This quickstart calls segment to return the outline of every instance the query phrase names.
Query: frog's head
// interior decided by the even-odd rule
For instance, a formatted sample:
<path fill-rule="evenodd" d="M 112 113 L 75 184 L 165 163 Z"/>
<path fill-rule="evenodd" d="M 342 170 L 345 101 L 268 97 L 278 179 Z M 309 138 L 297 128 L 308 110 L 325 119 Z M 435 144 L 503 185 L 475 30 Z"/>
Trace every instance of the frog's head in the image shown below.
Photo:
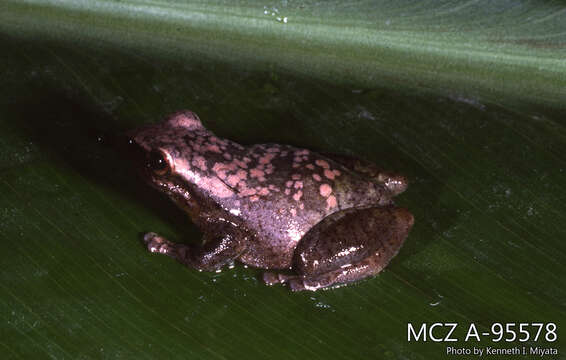
<path fill-rule="evenodd" d="M 144 179 L 151 185 L 167 195 L 179 206 L 193 216 L 198 213 L 198 206 L 195 197 L 199 195 L 199 189 L 198 182 L 203 180 L 205 169 L 198 151 L 198 139 L 212 135 L 203 126 L 197 115 L 189 111 L 182 111 L 172 115 L 166 120 L 160 123 L 148 125 L 128 133 L 128 146 L 136 167 Z"/>

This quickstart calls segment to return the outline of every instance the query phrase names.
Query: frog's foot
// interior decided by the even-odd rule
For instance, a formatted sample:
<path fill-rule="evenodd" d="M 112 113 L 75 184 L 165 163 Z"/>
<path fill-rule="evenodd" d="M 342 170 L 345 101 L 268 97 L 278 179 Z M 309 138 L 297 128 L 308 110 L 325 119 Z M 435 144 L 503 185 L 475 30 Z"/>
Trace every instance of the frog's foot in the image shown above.
<path fill-rule="evenodd" d="M 303 277 L 295 275 L 289 275 L 280 273 L 268 272 L 263 273 L 263 280 L 265 284 L 270 286 L 277 284 L 288 284 L 289 288 L 293 291 L 299 291 L 306 290 L 310 283 L 309 282 L 305 283 L 305 279 Z M 309 290 L 316 290 L 313 288 L 309 288 Z"/>
<path fill-rule="evenodd" d="M 341 270 L 328 273 L 318 276 L 309 276 L 289 275 L 271 272 L 265 272 L 263 276 L 263 280 L 266 285 L 287 284 L 292 291 L 302 291 L 307 290 L 314 291 L 323 288 L 329 287 L 336 283 L 341 283 L 348 282 L 342 273 L 345 271 Z M 368 274 L 365 276 L 369 276 L 373 274 Z"/>
<path fill-rule="evenodd" d="M 175 244 L 154 232 L 149 232 L 144 235 L 143 241 L 146 246 L 147 250 L 153 253 L 158 253 L 165 254 L 169 256 L 173 256 L 172 253 L 175 252 Z"/>
<path fill-rule="evenodd" d="M 310 275 L 296 276 L 287 278 L 285 282 L 292 291 L 315 291 L 321 289 L 326 289 L 365 279 L 375 275 L 382 271 L 388 261 L 383 259 L 383 255 L 378 252 L 373 255 L 369 256 L 358 262 L 339 269 L 318 275 Z"/>
<path fill-rule="evenodd" d="M 298 277 L 295 275 L 288 275 L 280 273 L 269 272 L 265 272 L 263 275 L 263 280 L 266 285 L 282 284 L 287 282 Z"/>

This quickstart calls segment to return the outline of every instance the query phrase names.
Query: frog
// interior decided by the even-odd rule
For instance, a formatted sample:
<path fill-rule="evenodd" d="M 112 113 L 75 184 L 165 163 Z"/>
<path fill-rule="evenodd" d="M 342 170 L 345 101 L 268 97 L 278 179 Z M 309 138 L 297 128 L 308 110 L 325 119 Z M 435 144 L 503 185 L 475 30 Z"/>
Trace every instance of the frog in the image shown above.
<path fill-rule="evenodd" d="M 414 216 L 405 208 L 396 206 L 392 199 L 407 189 L 408 182 L 405 176 L 381 169 L 372 163 L 355 157 L 314 151 L 296 146 L 273 143 L 245 145 L 217 136 L 205 126 L 196 114 L 186 109 L 170 115 L 163 121 L 142 126 L 128 133 L 128 142 L 141 178 L 172 200 L 202 232 L 202 241 L 196 245 L 174 242 L 152 231 L 143 235 L 143 244 L 150 252 L 164 254 L 191 268 L 201 271 L 218 271 L 237 262 L 263 270 L 262 280 L 266 285 L 285 284 L 293 291 L 329 289 L 371 277 L 381 272 L 398 253 L 414 223 Z"/>

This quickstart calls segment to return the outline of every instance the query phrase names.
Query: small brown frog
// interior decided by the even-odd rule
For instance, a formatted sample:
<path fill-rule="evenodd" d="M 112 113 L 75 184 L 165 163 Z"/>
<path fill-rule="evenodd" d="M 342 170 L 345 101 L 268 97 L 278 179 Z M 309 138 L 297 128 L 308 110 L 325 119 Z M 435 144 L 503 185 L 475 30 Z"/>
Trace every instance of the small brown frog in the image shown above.
<path fill-rule="evenodd" d="M 149 251 L 163 253 L 197 270 L 214 271 L 236 260 L 261 269 L 278 270 L 291 270 L 293 274 L 273 272 L 265 272 L 263 278 L 267 284 L 287 283 L 292 290 L 315 290 L 362 279 L 379 273 L 398 252 L 415 221 L 409 211 L 394 205 L 392 198 L 407 189 L 407 181 L 403 176 L 379 170 L 372 164 L 350 157 L 323 154 L 287 145 L 273 144 L 262 144 L 243 146 L 235 142 L 217 137 L 203 126 L 197 115 L 189 111 L 182 111 L 173 115 L 164 122 L 139 128 L 130 134 L 130 144 L 138 150 L 140 165 L 148 182 L 173 200 L 205 234 L 201 246 L 191 246 L 174 243 L 154 233 L 147 233 L 143 239 Z"/>

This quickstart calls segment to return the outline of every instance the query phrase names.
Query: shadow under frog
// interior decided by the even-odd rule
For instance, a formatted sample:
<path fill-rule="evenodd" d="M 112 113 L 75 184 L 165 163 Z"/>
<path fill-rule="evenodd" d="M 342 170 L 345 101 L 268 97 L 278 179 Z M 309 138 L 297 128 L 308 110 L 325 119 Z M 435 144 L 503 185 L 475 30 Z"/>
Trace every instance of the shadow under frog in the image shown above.
<path fill-rule="evenodd" d="M 193 268 L 203 271 L 214 271 L 236 260 L 248 265 L 269 270 L 262 277 L 267 284 L 287 283 L 292 290 L 313 290 L 355 281 L 379 273 L 398 252 L 413 224 L 413 217 L 409 211 L 394 205 L 392 198 L 407 189 L 407 182 L 403 176 L 380 170 L 373 165 L 354 158 L 317 153 L 288 145 L 272 144 L 259 144 L 246 147 L 229 140 L 217 137 L 203 126 L 198 117 L 189 110 L 174 114 L 164 122 L 143 127 L 130 133 L 130 146 L 147 181 L 170 198 L 187 213 L 204 234 L 202 244 L 197 246 L 174 243 L 153 232 L 145 234 L 144 241 L 149 251 L 165 254 Z M 276 270 L 291 270 L 293 274 L 283 273 Z"/>

